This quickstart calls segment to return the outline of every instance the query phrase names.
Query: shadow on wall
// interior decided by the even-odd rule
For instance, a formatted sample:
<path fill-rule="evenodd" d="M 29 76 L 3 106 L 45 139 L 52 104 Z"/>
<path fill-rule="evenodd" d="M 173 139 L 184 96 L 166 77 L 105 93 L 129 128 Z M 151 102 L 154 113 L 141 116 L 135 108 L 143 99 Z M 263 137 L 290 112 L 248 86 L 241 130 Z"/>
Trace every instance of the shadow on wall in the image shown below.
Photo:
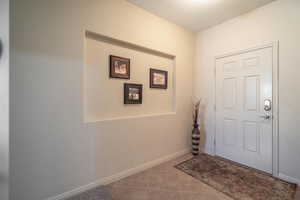
<path fill-rule="evenodd" d="M 5 165 L 7 159 L 5 155 L 7 151 L 6 147 L 3 143 L 2 144 L 3 140 L 1 141 L 0 142 L 0 161 L 1 159 L 0 166 L 0 199 L 3 200 L 8 200 L 8 176 L 5 171 L 6 170 L 2 171 L 3 169 L 7 168 Z M 4 49 L 2 41 L 0 37 L 0 62 L 3 56 L 3 49 Z M 2 139 L 3 135 L 5 139 L 5 137 L 6 132 L 1 129 L 0 134 L 0 139 Z M 0 101 L 1 106 L 1 110 L 3 111 L 2 106 L 3 102 L 2 101 L 4 99 L 1 99 L 1 102 Z M 0 116 L 0 120 L 3 127 L 2 121 L 3 117 L 4 116 Z M 6 112 L 0 114 L 5 116 L 5 114 Z M 3 97 L 3 94 L 1 92 L 1 98 Z M 2 73 L 2 69 L 3 66 L 1 66 L 1 72 Z M 3 77 L 1 73 L 1 79 Z M 3 88 L 0 88 L 2 92 L 2 90 Z M 1 80 L 1 84 L 3 83 Z M 4 141 L 5 143 L 6 141 L 4 140 Z M 0 63 L 1 65 L 1 61 Z M 1 86 L 3 87 L 3 85 Z M 3 153 L 4 151 L 4 155 Z"/>
<path fill-rule="evenodd" d="M 3 44 L 1 38 L 0 39 L 0 60 L 2 58 L 3 46 Z"/>

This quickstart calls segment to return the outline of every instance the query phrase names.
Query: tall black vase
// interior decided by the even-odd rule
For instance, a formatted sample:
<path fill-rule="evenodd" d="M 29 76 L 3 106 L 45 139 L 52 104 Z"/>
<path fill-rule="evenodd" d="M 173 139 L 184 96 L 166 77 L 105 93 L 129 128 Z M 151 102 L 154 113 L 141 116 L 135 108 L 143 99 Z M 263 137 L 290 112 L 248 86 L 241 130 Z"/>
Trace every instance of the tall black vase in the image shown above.
<path fill-rule="evenodd" d="M 199 155 L 199 151 L 200 139 L 200 133 L 199 126 L 196 122 L 194 125 L 194 127 L 192 131 L 192 153 L 194 156 Z"/>

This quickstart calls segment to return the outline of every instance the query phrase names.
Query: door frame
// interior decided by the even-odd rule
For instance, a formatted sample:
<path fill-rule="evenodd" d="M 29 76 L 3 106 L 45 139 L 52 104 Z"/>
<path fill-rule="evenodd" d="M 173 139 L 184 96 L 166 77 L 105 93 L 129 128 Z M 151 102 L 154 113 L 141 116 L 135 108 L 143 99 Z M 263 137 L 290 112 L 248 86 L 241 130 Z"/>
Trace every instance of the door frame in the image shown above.
<path fill-rule="evenodd" d="M 272 138 L 272 175 L 275 177 L 279 177 L 279 122 L 278 124 L 279 118 L 279 80 L 279 41 L 274 41 L 276 42 L 271 42 L 244 49 L 245 50 L 240 50 L 222 54 L 214 57 L 214 69 L 213 104 L 214 108 L 213 109 L 213 119 L 214 117 L 213 124 L 213 146 L 212 150 L 213 155 L 216 155 L 216 127 L 217 123 L 216 114 L 216 84 L 217 80 L 216 73 L 216 60 L 227 57 L 241 54 L 249 52 L 266 48 L 272 48 L 273 53 L 272 54 L 273 58 L 272 67 L 272 88 L 273 96 L 272 103 L 273 107 L 272 112 L 273 117 Z"/>

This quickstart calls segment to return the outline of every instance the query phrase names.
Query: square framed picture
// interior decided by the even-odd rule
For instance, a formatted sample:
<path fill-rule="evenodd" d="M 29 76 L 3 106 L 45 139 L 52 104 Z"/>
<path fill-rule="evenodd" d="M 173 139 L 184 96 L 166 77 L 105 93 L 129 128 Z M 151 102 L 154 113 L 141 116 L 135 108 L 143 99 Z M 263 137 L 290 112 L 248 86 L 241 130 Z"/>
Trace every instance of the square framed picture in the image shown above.
<path fill-rule="evenodd" d="M 136 84 L 124 83 L 124 104 L 142 104 L 142 95 L 143 85 L 141 84 Z"/>
<path fill-rule="evenodd" d="M 166 71 L 156 69 L 152 69 L 151 67 L 150 72 L 150 88 L 156 88 L 163 89 L 167 89 L 168 85 L 168 72 Z"/>
<path fill-rule="evenodd" d="M 126 58 L 118 57 L 119 56 L 110 55 L 110 78 L 131 79 L 130 78 L 130 59 Z"/>

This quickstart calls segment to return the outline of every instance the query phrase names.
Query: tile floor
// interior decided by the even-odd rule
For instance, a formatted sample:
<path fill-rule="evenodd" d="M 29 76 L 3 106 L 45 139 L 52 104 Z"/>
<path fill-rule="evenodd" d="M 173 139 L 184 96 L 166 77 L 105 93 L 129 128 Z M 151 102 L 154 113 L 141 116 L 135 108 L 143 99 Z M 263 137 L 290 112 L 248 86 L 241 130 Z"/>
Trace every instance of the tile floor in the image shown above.
<path fill-rule="evenodd" d="M 175 165 L 191 157 L 191 155 L 186 155 L 152 168 L 140 173 L 136 174 L 104 187 L 101 187 L 76 197 L 72 198 L 68 200 L 141 200 L 233 200 L 222 193 L 192 177 L 184 173 L 173 167 Z M 300 200 L 300 191 L 298 190 L 295 200 Z"/>

